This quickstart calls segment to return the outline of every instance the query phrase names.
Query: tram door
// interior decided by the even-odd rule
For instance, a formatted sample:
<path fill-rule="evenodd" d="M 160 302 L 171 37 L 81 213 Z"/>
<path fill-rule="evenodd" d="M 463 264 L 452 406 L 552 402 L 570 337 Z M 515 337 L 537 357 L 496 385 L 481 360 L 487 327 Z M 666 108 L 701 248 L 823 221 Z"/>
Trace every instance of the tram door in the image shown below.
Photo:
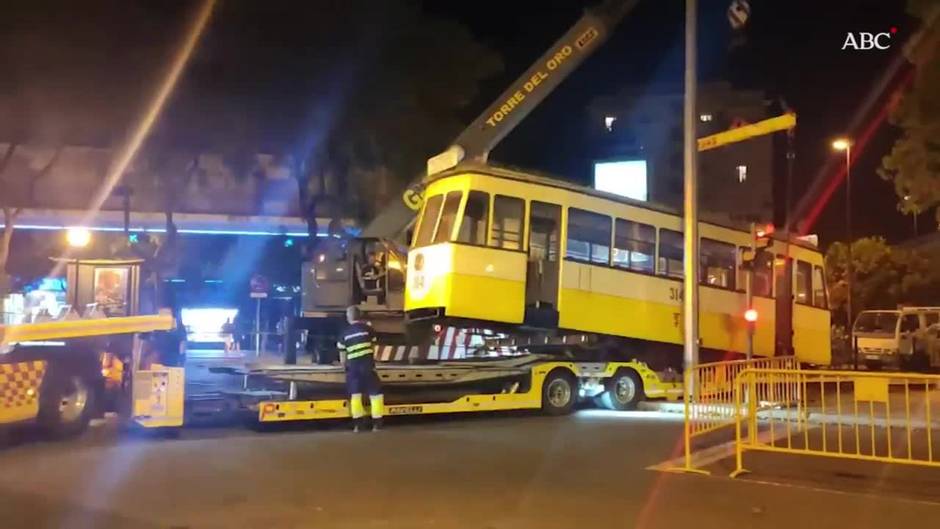
<path fill-rule="evenodd" d="M 556 328 L 558 319 L 557 305 L 559 278 L 559 247 L 561 212 L 561 206 L 532 200 L 530 210 L 526 289 L 526 324 Z"/>

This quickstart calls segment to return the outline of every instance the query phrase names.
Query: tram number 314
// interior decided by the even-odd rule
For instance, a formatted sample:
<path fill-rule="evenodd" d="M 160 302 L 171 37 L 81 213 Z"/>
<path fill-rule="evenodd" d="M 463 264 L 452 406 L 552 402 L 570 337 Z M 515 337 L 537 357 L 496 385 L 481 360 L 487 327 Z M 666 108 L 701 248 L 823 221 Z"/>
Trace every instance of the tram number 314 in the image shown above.
<path fill-rule="evenodd" d="M 683 291 L 682 287 L 669 287 L 669 301 L 682 301 L 684 296 L 683 295 Z"/>
<path fill-rule="evenodd" d="M 675 302 L 681 302 L 683 299 L 683 291 L 682 287 L 669 287 L 669 300 Z M 679 329 L 682 318 L 680 312 L 674 312 L 672 315 L 674 328 Z"/>

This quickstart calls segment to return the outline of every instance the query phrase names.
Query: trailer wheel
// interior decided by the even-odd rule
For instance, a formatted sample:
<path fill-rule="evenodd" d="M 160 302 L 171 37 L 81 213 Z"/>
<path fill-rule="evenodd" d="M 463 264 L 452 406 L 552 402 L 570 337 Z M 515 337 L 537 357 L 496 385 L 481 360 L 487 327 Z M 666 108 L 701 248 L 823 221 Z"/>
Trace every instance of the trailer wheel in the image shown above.
<path fill-rule="evenodd" d="M 599 406 L 609 410 L 622 411 L 634 409 L 644 395 L 642 383 L 636 372 L 629 369 L 620 369 L 605 382 L 605 391 L 596 397 L 595 401 Z"/>
<path fill-rule="evenodd" d="M 37 422 L 46 433 L 57 438 L 64 438 L 78 435 L 87 428 L 95 409 L 97 394 L 93 381 L 86 375 L 77 370 L 57 368 L 53 366 L 47 374 L 40 392 L 40 406 Z"/>
<path fill-rule="evenodd" d="M 577 400 L 578 392 L 578 386 L 575 377 L 570 373 L 561 369 L 555 369 L 549 373 L 544 382 L 542 388 L 542 411 L 549 415 L 565 415 L 571 413 Z"/>

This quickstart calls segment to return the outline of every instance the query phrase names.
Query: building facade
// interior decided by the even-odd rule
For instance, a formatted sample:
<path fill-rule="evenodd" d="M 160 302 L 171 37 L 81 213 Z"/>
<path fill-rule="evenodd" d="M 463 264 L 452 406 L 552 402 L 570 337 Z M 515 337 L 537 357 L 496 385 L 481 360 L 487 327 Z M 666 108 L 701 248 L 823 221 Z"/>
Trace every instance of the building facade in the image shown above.
<path fill-rule="evenodd" d="M 617 95 L 596 98 L 589 106 L 590 129 L 595 149 L 593 156 L 596 162 L 632 160 L 645 162 L 647 200 L 672 207 L 681 207 L 683 198 L 683 94 L 681 89 L 634 87 L 623 88 Z M 772 137 L 766 136 L 699 153 L 699 206 L 702 210 L 743 220 L 770 222 L 774 219 L 774 152 Z M 723 131 L 737 125 L 756 122 L 772 116 L 768 104 L 762 92 L 734 90 L 728 83 L 705 83 L 699 88 L 697 130 L 700 137 Z"/>

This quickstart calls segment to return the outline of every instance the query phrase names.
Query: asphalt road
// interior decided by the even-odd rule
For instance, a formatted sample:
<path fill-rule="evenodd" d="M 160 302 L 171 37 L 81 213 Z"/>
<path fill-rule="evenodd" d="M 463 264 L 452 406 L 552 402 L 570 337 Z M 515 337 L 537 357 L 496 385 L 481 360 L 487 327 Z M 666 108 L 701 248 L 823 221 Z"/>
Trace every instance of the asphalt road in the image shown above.
<path fill-rule="evenodd" d="M 681 475 L 645 469 L 670 457 L 679 446 L 681 421 L 649 414 L 616 414 L 586 411 L 560 418 L 519 415 L 424 419 L 393 422 L 381 433 L 353 434 L 337 426 L 257 432 L 238 427 L 188 429 L 177 439 L 121 435 L 107 426 L 94 429 L 80 439 L 67 442 L 35 442 L 0 448 L 0 528 L 37 528 L 455 528 L 501 529 L 598 527 L 603 528 L 851 527 L 860 528 L 923 526 L 926 520 L 940 519 L 940 471 L 881 466 L 859 467 L 857 463 L 785 456 L 778 460 L 749 456 L 749 467 L 756 472 L 741 481 L 722 477 L 731 464 L 725 460 L 712 464 L 713 476 Z"/>

